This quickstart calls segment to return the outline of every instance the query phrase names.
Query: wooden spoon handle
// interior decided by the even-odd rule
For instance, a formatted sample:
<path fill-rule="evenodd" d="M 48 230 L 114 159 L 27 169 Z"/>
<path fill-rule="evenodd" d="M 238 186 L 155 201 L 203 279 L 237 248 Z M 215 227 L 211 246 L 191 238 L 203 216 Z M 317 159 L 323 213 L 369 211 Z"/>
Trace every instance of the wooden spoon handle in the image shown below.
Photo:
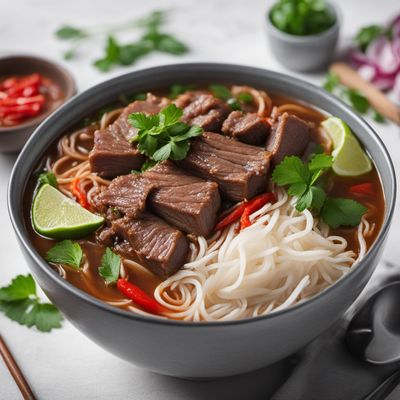
<path fill-rule="evenodd" d="M 382 92 L 373 85 L 361 78 L 359 74 L 354 69 L 343 63 L 335 63 L 330 66 L 330 71 L 336 74 L 339 78 L 342 84 L 352 89 L 358 90 L 364 94 L 372 106 L 381 114 L 391 120 L 400 125 L 400 108 L 395 104 Z"/>

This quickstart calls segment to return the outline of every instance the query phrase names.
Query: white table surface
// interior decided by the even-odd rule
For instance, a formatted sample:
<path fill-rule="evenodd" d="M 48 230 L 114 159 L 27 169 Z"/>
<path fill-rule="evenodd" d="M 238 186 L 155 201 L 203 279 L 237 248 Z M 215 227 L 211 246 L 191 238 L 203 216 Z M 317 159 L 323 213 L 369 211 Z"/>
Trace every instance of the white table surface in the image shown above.
<path fill-rule="evenodd" d="M 156 0 L 99 0 L 95 1 L 71 0 L 66 1 L 44 0 L 0 0 L 0 53 L 36 53 L 61 62 L 74 74 L 80 91 L 111 77 L 133 70 L 168 63 L 198 61 L 210 61 L 240 63 L 286 72 L 274 59 L 266 43 L 263 24 L 264 12 L 272 0 L 172 0 L 168 1 Z M 257 372 L 243 377 L 215 382 L 192 382 L 163 377 L 134 367 L 106 352 L 90 341 L 67 321 L 63 321 L 63 327 L 46 334 L 19 325 L 0 315 L 0 330 L 39 399 L 166 399 L 255 399 L 264 398 L 268 391 L 266 385 L 270 373 Z M 192 52 L 179 58 L 161 54 L 155 54 L 142 60 L 133 67 L 121 68 L 106 74 L 95 71 L 90 62 L 100 56 L 104 41 L 93 41 L 83 47 L 81 57 L 66 64 L 60 55 L 67 44 L 56 40 L 53 31 L 62 24 L 68 23 L 83 27 L 99 24 L 131 20 L 152 10 L 166 7 L 172 10 L 170 20 L 166 28 L 189 44 Z M 2 262 L 0 269 L 0 286 L 7 284 L 16 274 L 27 274 L 28 268 L 18 247 L 8 216 L 6 204 L 6 191 L 9 175 L 15 159 L 14 155 L 0 154 L 0 251 Z M 398 0 L 338 0 L 344 16 L 341 44 L 350 38 L 361 25 L 384 22 L 400 10 Z M 391 152 L 397 171 L 400 171 L 400 131 L 394 124 L 377 124 L 371 121 Z M 381 263 L 397 264 L 400 272 L 400 209 L 398 209 Z M 22 398 L 16 386 L 4 365 L 0 361 L 0 399 L 9 400 Z M 319 85 L 323 75 L 297 75 Z M 135 32 L 118 36 L 125 41 L 135 37 Z"/>

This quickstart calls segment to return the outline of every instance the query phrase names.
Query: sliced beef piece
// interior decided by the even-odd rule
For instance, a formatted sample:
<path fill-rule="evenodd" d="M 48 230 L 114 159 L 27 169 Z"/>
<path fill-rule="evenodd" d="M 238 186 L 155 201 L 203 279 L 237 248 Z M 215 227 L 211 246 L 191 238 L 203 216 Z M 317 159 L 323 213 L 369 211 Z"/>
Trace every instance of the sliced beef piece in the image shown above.
<path fill-rule="evenodd" d="M 138 112 L 143 112 L 147 114 L 151 114 L 158 113 L 162 107 L 166 105 L 166 100 L 150 95 L 145 101 L 136 101 L 127 106 L 116 120 L 106 128 L 95 132 L 94 146 L 89 155 L 89 159 L 91 171 L 105 177 L 113 177 L 128 173 L 134 169 L 139 169 L 144 162 L 145 158 L 137 149 L 135 144 L 130 143 L 129 140 L 136 135 L 137 130 L 129 124 L 128 117 L 131 113 Z"/>
<path fill-rule="evenodd" d="M 107 228 L 104 235 L 99 234 L 99 240 L 104 240 L 104 244 L 109 245 L 112 241 L 114 250 L 125 256 L 135 259 L 145 266 L 155 274 L 164 279 L 171 275 L 184 265 L 187 259 L 189 251 L 189 242 L 185 235 L 177 229 L 171 226 L 161 219 L 149 213 L 144 213 L 137 219 L 125 217 L 116 220 L 111 223 L 111 227 Z"/>
<path fill-rule="evenodd" d="M 312 126 L 303 120 L 294 115 L 284 113 L 277 117 L 272 125 L 271 134 L 266 145 L 266 149 L 274 155 L 272 160 L 274 165 L 278 164 L 287 156 L 293 155 L 300 156 L 304 153 L 308 145 L 312 140 Z"/>
<path fill-rule="evenodd" d="M 169 161 L 165 161 L 141 174 L 132 174 L 119 177 L 113 180 L 109 187 L 94 198 L 95 207 L 104 214 L 110 209 L 115 209 L 130 217 L 138 217 L 144 210 L 147 204 L 151 207 L 152 211 L 167 221 L 188 233 L 193 233 L 197 235 L 208 236 L 211 232 L 215 224 L 220 203 L 218 185 L 214 182 L 207 182 L 197 177 L 188 174 Z"/>
<path fill-rule="evenodd" d="M 181 169 L 177 168 L 173 163 L 167 161 L 159 164 L 145 172 L 143 176 L 155 185 L 157 189 L 153 190 L 149 198 L 149 205 L 154 212 L 165 220 L 186 232 L 208 237 L 215 225 L 218 211 L 221 204 L 218 186 L 215 182 L 208 182 L 187 173 Z"/>
<path fill-rule="evenodd" d="M 225 135 L 233 137 L 245 143 L 253 145 L 264 145 L 270 132 L 270 127 L 265 118 L 260 117 L 254 113 L 244 113 L 240 111 L 232 111 L 224 122 L 222 127 L 222 131 Z"/>
<path fill-rule="evenodd" d="M 109 215 L 109 212 L 116 211 L 120 212 L 129 217 L 136 218 L 143 212 L 146 206 L 148 195 L 157 187 L 152 182 L 142 176 L 142 174 L 129 174 L 115 178 L 108 187 L 102 191 L 96 196 L 93 199 L 94 206 L 100 213 Z"/>
<path fill-rule="evenodd" d="M 210 94 L 198 91 L 188 92 L 181 95 L 176 99 L 175 104 L 184 110 L 182 121 L 191 125 L 198 125 L 207 131 L 219 132 L 222 126 L 224 120 L 228 115 L 230 111 L 230 107 L 226 103 Z"/>
<path fill-rule="evenodd" d="M 190 171 L 194 174 L 204 179 L 208 179 L 218 183 L 220 189 L 227 198 L 234 201 L 241 201 L 252 197 L 266 190 L 267 184 L 267 177 L 271 155 L 269 152 L 257 147 L 245 144 L 231 138 L 211 132 L 204 132 L 203 134 L 192 141 L 191 148 L 186 158 L 178 163 Z"/>

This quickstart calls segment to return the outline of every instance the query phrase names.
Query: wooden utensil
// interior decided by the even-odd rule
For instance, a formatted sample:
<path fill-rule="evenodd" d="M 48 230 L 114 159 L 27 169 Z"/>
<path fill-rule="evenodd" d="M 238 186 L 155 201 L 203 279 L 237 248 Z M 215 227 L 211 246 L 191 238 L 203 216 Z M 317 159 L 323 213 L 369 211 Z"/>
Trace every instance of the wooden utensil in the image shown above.
<path fill-rule="evenodd" d="M 371 105 L 381 114 L 387 118 L 400 125 L 400 107 L 391 101 L 385 94 L 370 83 L 364 80 L 354 69 L 343 63 L 335 63 L 330 66 L 330 71 L 336 74 L 339 78 L 342 84 L 352 89 L 359 90 L 368 100 Z"/>
<path fill-rule="evenodd" d="M 11 353 L 0 334 L 0 354 L 4 361 L 11 374 L 19 388 L 24 399 L 25 400 L 34 400 L 36 399 L 33 393 Z"/>

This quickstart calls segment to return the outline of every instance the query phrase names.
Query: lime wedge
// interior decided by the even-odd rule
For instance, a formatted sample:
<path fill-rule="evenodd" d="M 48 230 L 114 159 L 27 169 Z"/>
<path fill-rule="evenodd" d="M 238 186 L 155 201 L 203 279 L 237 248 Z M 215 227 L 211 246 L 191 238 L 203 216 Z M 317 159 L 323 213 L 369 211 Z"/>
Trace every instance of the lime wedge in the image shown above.
<path fill-rule="evenodd" d="M 34 200 L 32 208 L 32 219 L 34 227 L 37 232 L 47 237 L 59 239 L 72 239 L 85 236 L 94 231 L 104 223 L 104 218 L 93 214 L 65 195 L 49 184 L 44 184 L 39 190 Z"/>
<path fill-rule="evenodd" d="M 338 175 L 343 176 L 358 176 L 371 171 L 372 167 L 371 160 L 362 148 L 360 144 L 346 123 L 337 117 L 330 117 L 321 123 L 321 124 L 332 140 L 334 149 L 332 152 L 333 160 L 332 170 Z"/>

